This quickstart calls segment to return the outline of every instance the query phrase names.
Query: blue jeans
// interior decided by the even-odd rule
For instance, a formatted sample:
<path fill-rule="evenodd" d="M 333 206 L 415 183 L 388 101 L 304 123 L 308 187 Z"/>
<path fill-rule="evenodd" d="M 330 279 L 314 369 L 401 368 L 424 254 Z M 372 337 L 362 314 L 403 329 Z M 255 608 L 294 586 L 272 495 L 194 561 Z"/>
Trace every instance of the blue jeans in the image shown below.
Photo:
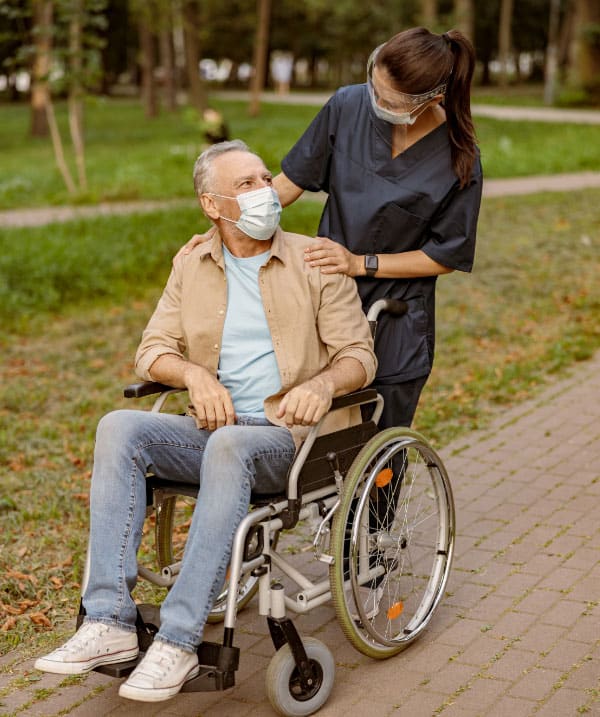
<path fill-rule="evenodd" d="M 120 410 L 108 414 L 98 423 L 91 490 L 89 579 L 83 598 L 86 620 L 116 625 L 127 630 L 135 631 L 136 609 L 131 594 L 137 579 L 137 556 L 146 510 L 146 475 L 149 471 L 160 478 L 199 484 L 199 492 L 186 545 L 180 574 L 161 607 L 161 626 L 156 638 L 192 652 L 201 642 L 207 615 L 224 582 L 236 529 L 248 511 L 251 491 L 273 493 L 285 490 L 287 472 L 296 452 L 290 431 L 261 419 L 241 416 L 236 425 L 223 427 L 213 432 L 197 429 L 192 417 L 135 410 Z"/>

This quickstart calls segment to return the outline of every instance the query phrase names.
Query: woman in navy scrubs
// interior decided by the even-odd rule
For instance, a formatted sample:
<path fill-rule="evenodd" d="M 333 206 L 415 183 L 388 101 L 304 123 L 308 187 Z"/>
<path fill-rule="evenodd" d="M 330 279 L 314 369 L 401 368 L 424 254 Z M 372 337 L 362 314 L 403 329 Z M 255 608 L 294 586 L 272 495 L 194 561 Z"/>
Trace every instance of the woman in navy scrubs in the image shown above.
<path fill-rule="evenodd" d="M 284 207 L 296 200 L 305 190 L 329 193 L 318 229 L 319 238 L 305 260 L 325 273 L 341 272 L 355 277 L 365 313 L 377 298 L 396 298 L 408 303 L 408 313 L 401 317 L 381 315 L 375 345 L 379 366 L 374 385 L 386 401 L 379 427 L 411 425 L 421 391 L 433 366 L 435 293 L 436 277 L 454 270 L 470 271 L 473 264 L 476 228 L 482 190 L 482 174 L 470 111 L 470 89 L 475 61 L 473 47 L 463 35 L 455 30 L 437 36 L 424 28 L 413 28 L 396 35 L 373 52 L 368 64 L 367 83 L 339 88 L 282 162 L 282 172 L 272 180 Z M 205 237 L 196 236 L 187 244 L 187 250 Z"/>
<path fill-rule="evenodd" d="M 470 271 L 473 264 L 476 228 L 481 198 L 482 174 L 470 112 L 470 88 L 475 62 L 473 47 L 458 30 L 436 35 L 421 27 L 399 33 L 374 51 L 369 62 L 367 83 L 340 88 L 320 112 L 282 162 L 282 172 L 272 182 L 284 207 L 294 201 L 304 190 L 328 192 L 328 198 L 318 227 L 319 241 L 305 259 L 326 273 L 342 272 L 355 277 L 365 312 L 376 299 L 390 297 L 407 301 L 408 313 L 401 317 L 381 315 L 375 344 L 379 365 L 374 385 L 386 401 L 380 427 L 411 424 L 421 391 L 432 368 L 434 345 L 434 295 L 437 276 L 455 270 Z"/>

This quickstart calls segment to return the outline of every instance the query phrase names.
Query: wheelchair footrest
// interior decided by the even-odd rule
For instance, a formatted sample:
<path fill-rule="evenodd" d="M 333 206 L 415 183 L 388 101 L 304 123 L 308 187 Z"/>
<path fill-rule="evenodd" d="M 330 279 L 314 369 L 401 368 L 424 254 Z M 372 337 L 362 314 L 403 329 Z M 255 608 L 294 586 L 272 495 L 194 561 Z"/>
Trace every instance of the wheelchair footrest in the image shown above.
<path fill-rule="evenodd" d="M 143 656 L 142 652 L 139 657 L 135 659 L 120 663 L 113 663 L 99 666 L 93 669 L 95 671 L 116 678 L 124 678 L 131 674 Z"/>
<path fill-rule="evenodd" d="M 235 672 L 223 672 L 213 667 L 201 666 L 198 676 L 186 682 L 180 692 L 218 691 L 222 691 L 231 688 L 235 685 Z"/>
<path fill-rule="evenodd" d="M 207 691 L 221 691 L 233 687 L 235 683 L 235 673 L 239 665 L 239 648 L 225 646 L 219 643 L 203 642 L 198 648 L 198 659 L 200 666 L 200 672 L 198 676 L 186 682 L 182 689 L 183 692 Z"/>

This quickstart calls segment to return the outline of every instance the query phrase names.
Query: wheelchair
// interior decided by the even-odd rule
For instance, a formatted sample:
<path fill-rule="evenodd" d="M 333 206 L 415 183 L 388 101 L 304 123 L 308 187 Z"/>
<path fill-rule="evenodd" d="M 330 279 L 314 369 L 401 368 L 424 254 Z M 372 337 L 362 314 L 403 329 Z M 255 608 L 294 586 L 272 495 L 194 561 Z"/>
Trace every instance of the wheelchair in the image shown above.
<path fill-rule="evenodd" d="M 331 600 L 343 634 L 360 653 L 379 660 L 398 654 L 416 640 L 426 628 L 444 594 L 454 552 L 455 516 L 451 484 L 441 459 L 420 433 L 400 427 L 377 430 L 384 402 L 374 389 L 368 388 L 334 399 L 330 412 L 353 406 L 368 407 L 369 419 L 332 434 L 320 435 L 322 421 L 313 427 L 297 452 L 288 474 L 286 493 L 274 495 L 252 494 L 250 510 L 236 531 L 226 582 L 209 615 L 209 622 L 223 622 L 222 642 L 204 642 L 197 648 L 201 674 L 184 684 L 182 692 L 232 689 L 240 655 L 233 642 L 237 615 L 257 594 L 258 615 L 266 617 L 275 652 L 266 672 L 266 691 L 274 711 L 286 717 L 299 717 L 315 713 L 327 700 L 334 684 L 335 660 L 327 646 L 312 637 L 302 639 L 287 613 L 303 614 Z M 147 476 L 147 516 L 154 515 L 156 570 L 139 564 L 139 577 L 161 588 L 173 586 L 181 565 L 182 527 L 179 516 L 189 517 L 198 487 Z M 300 526 L 310 533 L 314 560 L 324 564 L 325 577 L 311 580 L 294 565 L 294 556 L 278 549 L 280 533 Z M 138 606 L 137 630 L 141 653 L 147 649 L 160 625 L 159 607 L 143 603 Z M 126 386 L 126 398 L 157 397 L 151 410 L 162 411 L 166 400 L 178 390 L 152 381 Z M 403 314 L 407 305 L 395 300 L 379 300 L 367 314 L 373 335 L 380 310 Z M 126 677 L 138 661 L 97 667 L 97 671 L 117 677 Z M 85 590 L 89 568 L 86 563 L 81 595 Z M 85 615 L 81 606 L 78 627 Z"/>

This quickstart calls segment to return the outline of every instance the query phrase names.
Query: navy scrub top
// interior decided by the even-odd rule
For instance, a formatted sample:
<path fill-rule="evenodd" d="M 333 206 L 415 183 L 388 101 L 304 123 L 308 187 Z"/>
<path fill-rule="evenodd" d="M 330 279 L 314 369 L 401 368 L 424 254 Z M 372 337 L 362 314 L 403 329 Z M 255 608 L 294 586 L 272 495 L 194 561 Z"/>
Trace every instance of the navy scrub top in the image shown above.
<path fill-rule="evenodd" d="M 478 157 L 469 184 L 461 190 L 451 164 L 451 153 L 446 122 L 441 125 L 392 160 L 391 147 L 392 125 L 375 117 L 365 84 L 340 88 L 320 111 L 306 131 L 282 161 L 282 170 L 293 183 L 307 191 L 326 191 L 329 195 L 318 227 L 318 235 L 328 237 L 342 244 L 355 254 L 396 253 L 420 249 L 436 262 L 453 269 L 471 271 L 474 257 L 476 227 L 481 197 L 482 173 Z M 408 303 L 409 311 L 404 317 L 380 316 L 375 345 L 379 364 L 376 383 L 391 384 L 428 375 L 432 367 L 435 335 L 435 277 L 412 279 L 385 279 L 357 277 L 356 281 L 365 312 L 377 298 L 400 298 Z"/>

